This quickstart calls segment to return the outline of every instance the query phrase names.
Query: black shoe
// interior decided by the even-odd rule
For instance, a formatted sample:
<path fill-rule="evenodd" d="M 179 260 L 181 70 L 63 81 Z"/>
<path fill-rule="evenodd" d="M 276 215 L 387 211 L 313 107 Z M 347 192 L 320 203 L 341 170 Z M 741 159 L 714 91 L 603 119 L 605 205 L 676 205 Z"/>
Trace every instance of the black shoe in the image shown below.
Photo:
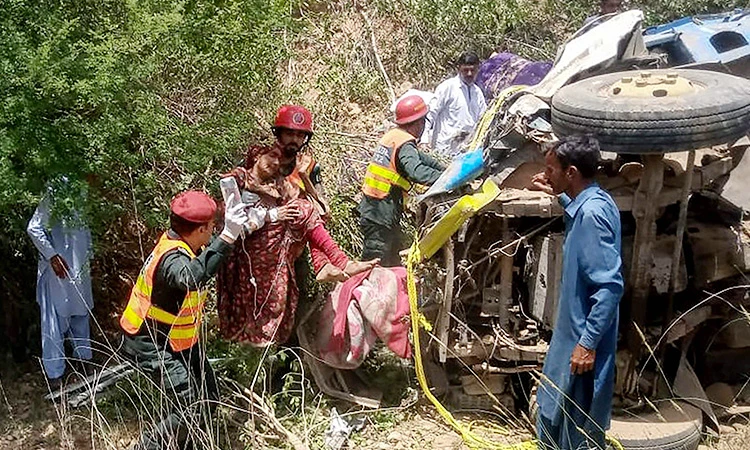
<path fill-rule="evenodd" d="M 63 379 L 64 378 L 60 377 L 59 378 L 49 379 L 47 379 L 48 386 L 50 391 L 55 392 L 61 389 L 63 385 Z"/>
<path fill-rule="evenodd" d="M 93 374 L 93 367 L 91 361 L 87 360 L 76 360 L 71 363 L 71 365 L 73 372 L 76 376 L 77 379 L 82 380 L 86 379 L 89 375 Z"/>

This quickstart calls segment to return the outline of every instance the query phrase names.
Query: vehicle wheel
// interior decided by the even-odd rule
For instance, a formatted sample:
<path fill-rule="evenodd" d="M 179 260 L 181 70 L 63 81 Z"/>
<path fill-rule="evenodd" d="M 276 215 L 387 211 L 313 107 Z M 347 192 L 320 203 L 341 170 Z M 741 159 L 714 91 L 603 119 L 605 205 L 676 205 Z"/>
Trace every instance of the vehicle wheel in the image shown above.
<path fill-rule="evenodd" d="M 618 440 L 625 450 L 695 450 L 698 446 L 701 438 L 702 420 L 702 414 L 701 410 L 685 402 L 674 402 L 664 401 L 659 408 L 659 413 L 653 412 L 642 413 L 631 417 L 613 416 L 610 429 L 608 435 Z"/>
<path fill-rule="evenodd" d="M 608 440 L 612 438 L 616 439 L 624 450 L 695 450 L 700 444 L 702 424 L 702 413 L 700 409 L 684 402 L 664 402 L 659 409 L 659 414 L 652 412 L 635 415 L 631 417 L 617 416 L 613 415 L 610 428 L 607 432 Z M 535 425 L 538 412 L 538 406 L 535 393 L 530 399 L 529 412 L 531 422 Z M 615 450 L 610 442 L 606 450 Z"/>
<path fill-rule="evenodd" d="M 590 133 L 598 137 L 603 150 L 625 153 L 640 154 L 674 152 L 706 147 L 729 142 L 738 138 L 750 130 L 750 81 L 745 79 L 722 73 L 687 69 L 667 69 L 663 70 L 621 72 L 592 77 L 564 87 L 557 92 L 552 100 L 552 122 L 554 132 L 559 136 Z"/>

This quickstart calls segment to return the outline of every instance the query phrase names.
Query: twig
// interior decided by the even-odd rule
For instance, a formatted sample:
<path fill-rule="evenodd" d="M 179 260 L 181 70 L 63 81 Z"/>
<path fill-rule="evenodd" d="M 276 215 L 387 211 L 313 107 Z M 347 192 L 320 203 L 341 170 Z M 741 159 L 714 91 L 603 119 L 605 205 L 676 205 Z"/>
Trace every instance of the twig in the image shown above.
<path fill-rule="evenodd" d="M 339 141 L 330 139 L 329 138 L 328 143 L 332 145 L 338 145 L 346 147 L 351 147 L 358 148 L 362 150 L 365 150 L 369 152 L 373 150 L 373 148 L 372 147 L 360 144 L 352 143 L 353 142 Z M 366 161 L 365 164 L 367 163 Z"/>
<path fill-rule="evenodd" d="M 370 36 L 371 43 L 376 61 L 379 68 L 386 84 L 388 88 L 390 100 L 391 104 L 395 101 L 396 97 L 395 91 L 393 87 L 389 77 L 385 69 L 378 51 L 377 44 L 372 23 L 363 10 L 359 10 L 360 14 L 367 25 Z"/>
<path fill-rule="evenodd" d="M 135 188 L 132 175 L 132 172 L 128 172 L 129 176 L 132 197 L 134 212 L 137 221 L 138 216 L 137 201 L 135 193 Z M 144 249 L 142 239 L 142 234 L 141 227 L 138 227 L 138 240 L 141 257 L 141 261 L 145 260 Z"/>
<path fill-rule="evenodd" d="M 327 130 L 316 131 L 317 134 L 328 135 L 334 135 L 352 138 L 356 138 L 364 140 L 373 141 L 377 141 L 378 137 L 371 134 L 360 134 L 341 132 L 339 131 Z"/>
<path fill-rule="evenodd" d="M 242 391 L 245 395 L 247 400 L 257 408 L 264 415 L 267 420 L 267 423 L 279 434 L 286 437 L 295 450 L 309 450 L 309 448 L 299 437 L 288 430 L 280 423 L 271 409 L 259 395 L 252 391 L 244 387 L 243 386 Z"/>
<path fill-rule="evenodd" d="M 507 42 L 509 42 L 526 47 L 532 50 L 536 51 L 540 54 L 549 59 L 554 59 L 554 55 L 549 52 L 549 51 L 539 47 L 529 44 L 525 42 L 507 37 L 503 37 L 502 39 Z M 477 37 L 491 38 L 495 39 L 498 37 L 494 35 L 482 34 L 478 34 Z"/>

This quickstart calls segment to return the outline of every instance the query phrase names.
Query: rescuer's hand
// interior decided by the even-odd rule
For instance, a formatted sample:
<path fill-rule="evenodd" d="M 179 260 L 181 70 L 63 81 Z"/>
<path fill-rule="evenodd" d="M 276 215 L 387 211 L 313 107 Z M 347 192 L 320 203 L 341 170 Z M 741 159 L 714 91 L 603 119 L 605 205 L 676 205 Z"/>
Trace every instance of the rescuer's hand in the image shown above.
<path fill-rule="evenodd" d="M 225 212 L 224 223 L 224 228 L 220 236 L 224 240 L 229 243 L 233 243 L 241 234 L 244 226 L 248 221 L 248 215 L 244 209 L 248 206 L 234 198 L 236 194 L 231 194 L 226 203 L 228 205 L 232 205 L 227 208 Z"/>
<path fill-rule="evenodd" d="M 593 369 L 595 360 L 595 350 L 588 349 L 578 344 L 576 344 L 570 360 L 571 366 L 571 373 L 575 375 L 580 375 Z"/>
<path fill-rule="evenodd" d="M 532 185 L 531 190 L 541 191 L 554 196 L 554 191 L 545 173 L 541 172 L 534 175 L 531 180 Z"/>

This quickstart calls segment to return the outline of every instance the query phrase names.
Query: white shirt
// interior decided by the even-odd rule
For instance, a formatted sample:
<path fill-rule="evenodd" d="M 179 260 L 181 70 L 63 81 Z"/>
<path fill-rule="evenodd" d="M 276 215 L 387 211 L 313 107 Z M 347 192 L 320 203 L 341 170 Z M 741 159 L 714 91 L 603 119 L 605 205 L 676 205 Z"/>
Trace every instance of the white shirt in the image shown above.
<path fill-rule="evenodd" d="M 471 134 L 476 124 L 486 108 L 486 104 L 483 92 L 475 83 L 467 86 L 458 75 L 441 83 L 436 89 L 435 96 L 430 103 L 430 111 L 428 115 L 428 121 L 422 142 L 426 142 L 439 154 L 452 156 L 458 153 L 461 145 Z"/>
<path fill-rule="evenodd" d="M 51 220 L 50 205 L 50 197 L 48 193 L 41 201 L 27 226 L 27 232 L 39 252 L 37 283 L 37 300 L 43 310 L 50 307 L 54 309 L 57 316 L 64 317 L 87 315 L 93 307 L 93 301 L 89 262 L 92 250 L 91 233 L 83 224 L 67 224 Z M 69 276 L 64 279 L 59 279 L 52 269 L 50 259 L 58 253 L 69 265 Z"/>

